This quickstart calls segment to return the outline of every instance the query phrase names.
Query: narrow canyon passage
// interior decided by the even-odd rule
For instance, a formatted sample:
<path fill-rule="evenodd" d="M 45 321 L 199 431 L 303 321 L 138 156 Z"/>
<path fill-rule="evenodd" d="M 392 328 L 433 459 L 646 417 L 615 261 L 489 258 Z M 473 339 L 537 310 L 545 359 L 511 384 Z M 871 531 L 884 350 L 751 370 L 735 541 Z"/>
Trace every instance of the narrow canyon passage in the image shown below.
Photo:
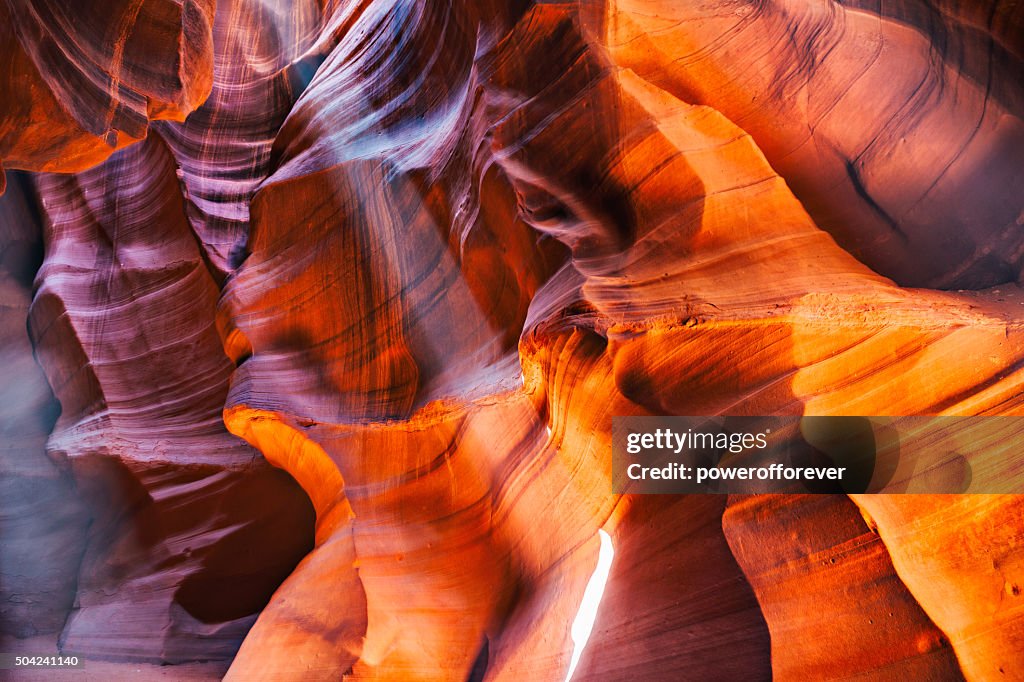
<path fill-rule="evenodd" d="M 616 0 L 551 3 L 526 0 L 161 0 L 65 3 L 54 0 L 0 1 L 0 328 L 5 374 L 0 390 L 0 653 L 76 654 L 85 667 L 56 675 L 225 680 L 443 680 L 1024 679 L 1024 499 L 1016 495 L 612 494 L 613 416 L 1021 415 L 1024 410 L 1024 78 L 1024 5 L 1014 2 L 775 0 Z M 1024 422 L 1007 427 L 1002 465 L 1015 476 Z"/>

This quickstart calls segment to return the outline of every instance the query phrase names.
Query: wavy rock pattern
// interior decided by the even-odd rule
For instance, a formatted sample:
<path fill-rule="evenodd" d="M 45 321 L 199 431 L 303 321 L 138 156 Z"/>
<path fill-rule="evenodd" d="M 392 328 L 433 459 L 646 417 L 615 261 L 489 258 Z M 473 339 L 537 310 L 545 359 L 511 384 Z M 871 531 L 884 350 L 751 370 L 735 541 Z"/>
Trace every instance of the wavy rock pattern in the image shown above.
<path fill-rule="evenodd" d="M 0 208 L 0 363 L 4 367 L 5 379 L 0 397 L 0 605 L 0 641 L 6 645 L 4 634 L 23 637 L 60 630 L 75 597 L 78 565 L 83 551 L 87 518 L 66 469 L 46 456 L 45 443 L 60 408 L 34 358 L 25 322 L 31 297 L 32 279 L 41 258 L 42 244 L 38 233 L 34 192 L 26 178 L 13 176 Z"/>
<path fill-rule="evenodd" d="M 996 678 L 1024 668 L 1020 498 L 610 496 L 611 416 L 662 414 L 1021 414 L 1024 348 L 1020 280 L 1024 176 L 1020 3 L 765 1 L 684 3 L 653 0 L 565 3 L 384 0 L 279 3 L 262 0 L 124 3 L 98 19 L 92 2 L 72 14 L 44 1 L 5 3 L 10 70 L 1 75 L 0 155 L 7 166 L 47 170 L 4 198 L 7 245 L 42 231 L 45 251 L 29 316 L 34 351 L 62 408 L 41 462 L 40 400 L 10 417 L 28 474 L 81 496 L 51 514 L 91 518 L 75 586 L 66 567 L 10 590 L 17 599 L 47 592 L 47 607 L 3 614 L 21 635 L 60 629 L 63 649 L 107 658 L 171 662 L 234 658 L 227 679 L 564 679 L 576 646 L 571 628 L 606 531 L 616 552 L 598 616 L 573 679 Z M 13 527 L 39 508 L 26 499 L 0 519 Z M 24 529 L 9 536 L 17 562 L 23 558 Z M 24 304 L 3 319 L 16 331 Z M 23 341 L 13 347 L 29 377 Z M 24 272 L 11 291 L 29 295 Z"/>
<path fill-rule="evenodd" d="M 211 88 L 213 0 L 160 0 L 99 2 L 92 0 L 68 4 L 55 0 L 5 0 L 0 6 L 0 48 L 5 69 L 0 75 L 0 166 L 40 171 L 79 171 L 100 162 L 117 149 L 145 137 L 150 119 L 182 120 L 206 98 Z"/>
<path fill-rule="evenodd" d="M 92 517 L 74 611 L 62 631 L 63 646 L 106 656 L 171 661 L 212 658 L 232 653 L 265 599 L 309 547 L 303 529 L 308 520 L 307 503 L 284 474 L 267 466 L 252 450 L 226 432 L 220 417 L 231 366 L 221 349 L 212 320 L 217 290 L 187 223 L 171 156 L 157 137 L 119 153 L 102 167 L 73 176 L 44 175 L 37 178 L 46 217 L 46 251 L 29 322 L 40 360 L 63 410 L 47 445 L 50 455 L 68 461 Z"/>
<path fill-rule="evenodd" d="M 968 9 L 955 4 L 907 0 L 890 3 L 766 1 L 736 4 L 730 12 L 726 3 L 677 3 L 669 1 L 617 0 L 609 3 L 608 44 L 617 61 L 688 102 L 711 104 L 750 134 L 820 226 L 865 263 L 902 284 L 938 288 L 982 288 L 1020 279 L 1023 248 L 1019 199 L 1024 191 L 1024 178 L 1019 170 L 1024 162 L 1024 97 L 1019 87 L 1024 16 L 1018 4 L 996 0 Z"/>
<path fill-rule="evenodd" d="M 177 163 L 188 219 L 218 282 L 237 265 L 244 254 L 248 223 L 249 200 L 256 186 L 271 173 L 271 146 L 279 128 L 318 62 L 315 43 L 323 30 L 324 16 L 315 2 L 288 3 L 287 10 L 257 1 L 220 1 L 213 29 L 217 39 L 213 48 L 213 80 L 209 97 L 183 124 L 160 121 L 152 128 L 167 143 Z"/>
<path fill-rule="evenodd" d="M 1021 576 L 1024 565 L 1024 553 L 1020 544 L 1021 505 L 1019 496 L 967 495 L 961 496 L 911 496 L 907 499 L 900 498 L 856 496 L 855 502 L 865 511 L 888 548 L 896 571 L 937 626 L 948 635 L 967 678 L 981 680 L 1015 676 L 1020 669 L 1020 643 L 1024 633 Z M 919 528 L 935 528 L 931 533 L 921 532 Z"/>

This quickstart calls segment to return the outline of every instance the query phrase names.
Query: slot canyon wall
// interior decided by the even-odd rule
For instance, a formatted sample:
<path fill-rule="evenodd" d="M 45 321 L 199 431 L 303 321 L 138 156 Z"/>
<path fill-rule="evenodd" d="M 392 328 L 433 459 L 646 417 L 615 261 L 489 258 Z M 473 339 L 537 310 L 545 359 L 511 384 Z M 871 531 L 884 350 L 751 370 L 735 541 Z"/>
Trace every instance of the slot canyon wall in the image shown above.
<path fill-rule="evenodd" d="M 573 680 L 1024 679 L 1024 498 L 1013 495 L 612 495 L 612 415 L 1024 415 L 1024 4 L 1011 0 L 617 0 L 552 3 L 526 0 L 0 0 L 0 314 L 0 651 L 75 652 L 107 679 L 171 676 L 259 680 L 566 680 Z M 602 530 L 616 552 L 590 637 L 581 655 L 572 625 L 600 556 Z"/>

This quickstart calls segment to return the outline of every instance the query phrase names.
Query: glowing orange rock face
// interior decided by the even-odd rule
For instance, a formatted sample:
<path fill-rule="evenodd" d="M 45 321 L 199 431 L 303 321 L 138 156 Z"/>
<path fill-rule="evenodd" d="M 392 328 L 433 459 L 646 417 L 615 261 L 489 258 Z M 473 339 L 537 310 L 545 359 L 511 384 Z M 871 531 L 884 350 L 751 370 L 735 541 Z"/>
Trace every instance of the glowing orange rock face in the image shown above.
<path fill-rule="evenodd" d="M 996 1 L 966 8 L 952 3 L 897 0 L 882 7 L 872 2 L 786 2 L 742 3 L 726 12 L 716 3 L 681 3 L 668 0 L 617 0 L 607 3 L 607 45 L 616 62 L 688 102 L 710 104 L 750 134 L 820 227 L 870 267 L 904 285 L 946 288 L 979 288 L 1018 280 L 1022 243 L 1019 198 L 1024 189 L 1021 173 L 1024 127 L 1019 117 L 1024 101 L 1018 84 L 1023 55 L 1024 17 L 1018 9 Z"/>
<path fill-rule="evenodd" d="M 79 570 L 78 597 L 61 638 L 67 650 L 131 660 L 231 659 L 228 679 L 563 679 L 574 664 L 574 679 L 871 678 L 984 679 L 1024 667 L 1020 498 L 611 496 L 611 416 L 663 414 L 1020 414 L 1022 402 L 1021 163 L 1020 12 L 997 4 L 986 14 L 909 1 L 884 9 L 810 2 L 688 3 L 629 0 L 605 3 L 457 2 L 268 3 L 240 0 L 218 4 L 210 46 L 194 30 L 211 11 L 174 5 L 199 23 L 165 21 L 158 2 L 137 15 L 141 32 L 183 27 L 184 81 L 160 79 L 145 67 L 163 42 L 117 57 L 117 64 L 141 64 L 125 87 L 165 94 L 146 116 L 187 120 L 153 123 L 147 139 L 74 176 L 33 175 L 39 214 L 9 212 L 45 233 L 45 253 L 29 318 L 36 353 L 64 410 L 45 447 L 70 473 L 95 522 Z M 32 116 L 11 119 L 7 159 L 39 157 Z M 615 551 L 603 592 L 586 589 L 600 556 L 602 530 Z M 573 624 L 583 599 L 601 599 L 586 644 Z M 101 160 L 90 151 L 72 166 L 20 163 L 33 169 L 76 170 Z"/>
<path fill-rule="evenodd" d="M 6 66 L 0 80 L 0 164 L 9 168 L 43 171 L 79 171 L 99 163 L 117 149 L 145 137 L 150 119 L 182 120 L 208 97 L 212 80 L 212 0 L 167 0 L 63 3 L 52 0 L 11 0 L 0 7 L 0 56 Z"/>

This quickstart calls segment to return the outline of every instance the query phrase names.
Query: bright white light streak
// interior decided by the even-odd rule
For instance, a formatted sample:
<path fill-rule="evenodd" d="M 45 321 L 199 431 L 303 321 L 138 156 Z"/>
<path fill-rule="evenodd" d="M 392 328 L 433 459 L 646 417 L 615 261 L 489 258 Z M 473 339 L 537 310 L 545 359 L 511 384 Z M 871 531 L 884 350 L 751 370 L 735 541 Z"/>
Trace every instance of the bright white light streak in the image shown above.
<path fill-rule="evenodd" d="M 571 661 L 565 680 L 567 682 L 571 680 L 594 626 L 598 610 L 606 585 L 609 575 L 614 553 L 610 535 L 601 528 L 598 532 L 600 540 L 600 547 L 597 565 L 586 587 L 580 607 L 572 625 L 571 634 L 574 645 Z"/>

